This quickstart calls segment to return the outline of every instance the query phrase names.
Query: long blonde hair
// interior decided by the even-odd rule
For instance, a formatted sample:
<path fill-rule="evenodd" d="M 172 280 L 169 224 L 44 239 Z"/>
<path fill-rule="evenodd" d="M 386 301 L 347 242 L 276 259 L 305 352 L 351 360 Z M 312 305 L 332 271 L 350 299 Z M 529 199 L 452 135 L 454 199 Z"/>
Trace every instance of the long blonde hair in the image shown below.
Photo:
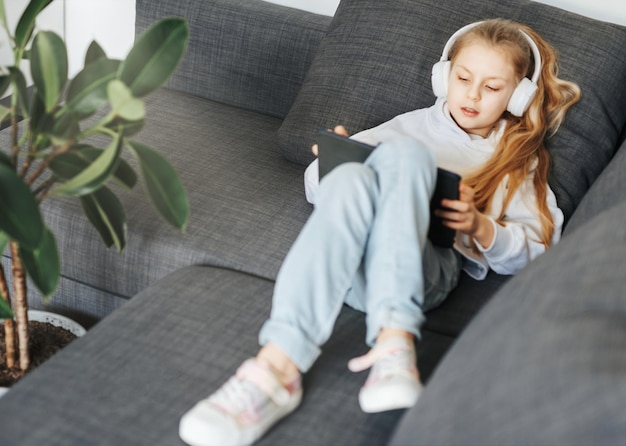
<path fill-rule="evenodd" d="M 503 135 L 491 159 L 479 170 L 463 181 L 474 189 L 476 207 L 484 213 L 490 209 L 495 192 L 499 184 L 507 178 L 508 182 L 507 191 L 501 213 L 497 218 L 498 224 L 504 224 L 504 213 L 515 192 L 524 182 L 528 175 L 532 174 L 542 232 L 540 241 L 548 247 L 554 232 L 554 223 L 547 204 L 548 180 L 550 165 L 550 157 L 544 142 L 545 138 L 554 134 L 562 123 L 566 112 L 580 97 L 580 89 L 576 84 L 558 78 L 557 55 L 555 49 L 533 30 L 527 26 L 506 19 L 492 19 L 482 23 L 460 36 L 450 50 L 450 59 L 452 63 L 461 49 L 471 43 L 480 42 L 503 50 L 509 57 L 520 80 L 524 77 L 531 77 L 534 70 L 534 61 L 530 45 L 519 30 L 524 31 L 537 45 L 542 61 L 542 69 L 537 83 L 538 89 L 535 96 L 522 117 L 516 117 L 506 111 L 503 117 L 506 121 Z"/>

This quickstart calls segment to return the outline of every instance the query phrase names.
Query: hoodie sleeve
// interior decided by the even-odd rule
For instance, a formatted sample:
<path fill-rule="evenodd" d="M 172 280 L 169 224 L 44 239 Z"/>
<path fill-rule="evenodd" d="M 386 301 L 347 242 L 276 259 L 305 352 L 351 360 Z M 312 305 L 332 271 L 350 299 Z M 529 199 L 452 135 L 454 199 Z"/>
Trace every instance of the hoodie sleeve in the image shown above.
<path fill-rule="evenodd" d="M 488 266 L 498 274 L 516 274 L 531 261 L 544 252 L 547 248 L 541 241 L 541 227 L 531 176 L 514 195 L 505 212 L 503 224 L 497 224 L 494 219 L 499 213 L 499 209 L 490 216 L 495 229 L 494 238 L 490 246 L 485 248 L 476 244 Z M 548 188 L 548 207 L 554 222 L 555 228 L 551 244 L 556 244 L 560 239 L 563 222 L 563 213 L 557 206 L 555 194 Z M 506 187 L 501 187 L 493 202 L 502 202 L 506 191 Z"/>
<path fill-rule="evenodd" d="M 304 182 L 305 194 L 306 200 L 310 203 L 314 205 L 316 197 L 317 190 L 319 186 L 319 174 L 318 159 L 316 158 L 306 169 L 304 175 Z"/>

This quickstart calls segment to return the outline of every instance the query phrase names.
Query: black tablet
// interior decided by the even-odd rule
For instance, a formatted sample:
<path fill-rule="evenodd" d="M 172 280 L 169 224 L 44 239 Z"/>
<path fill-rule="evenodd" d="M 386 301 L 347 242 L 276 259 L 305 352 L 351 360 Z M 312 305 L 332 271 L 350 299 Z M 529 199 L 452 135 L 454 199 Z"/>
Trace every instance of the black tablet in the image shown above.
<path fill-rule="evenodd" d="M 317 137 L 320 180 L 335 167 L 346 162 L 364 162 L 375 147 L 326 130 L 320 130 Z M 439 208 L 442 198 L 458 200 L 459 196 L 459 185 L 461 178 L 458 174 L 438 167 L 437 172 L 436 188 L 430 203 L 431 219 L 428 235 L 433 244 L 445 247 L 453 247 L 456 231 L 443 225 L 442 219 L 434 215 L 435 209 Z"/>

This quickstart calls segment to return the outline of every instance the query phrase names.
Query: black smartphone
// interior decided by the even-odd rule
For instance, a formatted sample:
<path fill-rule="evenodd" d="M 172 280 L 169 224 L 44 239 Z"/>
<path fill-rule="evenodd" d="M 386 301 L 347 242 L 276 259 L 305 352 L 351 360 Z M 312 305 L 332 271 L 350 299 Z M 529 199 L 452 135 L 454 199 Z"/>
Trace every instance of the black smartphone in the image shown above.
<path fill-rule="evenodd" d="M 364 162 L 376 146 L 369 145 L 324 129 L 319 131 L 317 136 L 319 171 L 320 180 L 329 172 L 338 165 L 347 162 Z M 434 211 L 441 207 L 441 200 L 445 198 L 459 200 L 459 186 L 461 178 L 458 174 L 438 167 L 437 172 L 436 188 L 430 202 L 430 211 L 431 217 L 428 237 L 435 245 L 446 247 L 453 247 L 456 231 L 443 225 L 443 220 L 435 215 Z"/>

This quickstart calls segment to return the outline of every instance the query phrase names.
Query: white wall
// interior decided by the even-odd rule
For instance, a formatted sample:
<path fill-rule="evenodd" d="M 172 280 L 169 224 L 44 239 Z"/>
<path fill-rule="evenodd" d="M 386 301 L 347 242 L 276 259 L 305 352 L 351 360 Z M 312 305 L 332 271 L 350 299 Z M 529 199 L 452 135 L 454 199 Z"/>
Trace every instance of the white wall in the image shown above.
<path fill-rule="evenodd" d="M 46 9 L 38 18 L 36 24 L 36 28 L 40 30 L 51 30 L 64 37 L 64 5 L 62 1 L 57 1 L 49 5 Z M 7 23 L 12 35 L 16 26 L 24 10 L 29 2 L 29 0 L 9 0 L 4 2 L 5 4 Z M 7 34 L 4 29 L 0 25 L 0 67 L 10 66 L 14 64 L 14 57 L 9 44 L 9 39 Z M 29 73 L 27 67 L 23 66 L 28 77 Z"/>
<path fill-rule="evenodd" d="M 626 3 L 622 0 L 539 0 L 539 2 L 552 5 L 560 8 L 568 10 L 600 20 L 626 25 Z M 332 16 L 335 12 L 340 0 L 265 0 L 273 3 L 280 4 Z"/>
<path fill-rule="evenodd" d="M 70 57 L 70 76 L 76 74 L 83 66 L 84 56 L 90 43 L 95 39 L 110 58 L 124 58 L 132 46 L 134 40 L 135 0 L 65 0 L 66 6 L 66 20 L 65 27 Z"/>

